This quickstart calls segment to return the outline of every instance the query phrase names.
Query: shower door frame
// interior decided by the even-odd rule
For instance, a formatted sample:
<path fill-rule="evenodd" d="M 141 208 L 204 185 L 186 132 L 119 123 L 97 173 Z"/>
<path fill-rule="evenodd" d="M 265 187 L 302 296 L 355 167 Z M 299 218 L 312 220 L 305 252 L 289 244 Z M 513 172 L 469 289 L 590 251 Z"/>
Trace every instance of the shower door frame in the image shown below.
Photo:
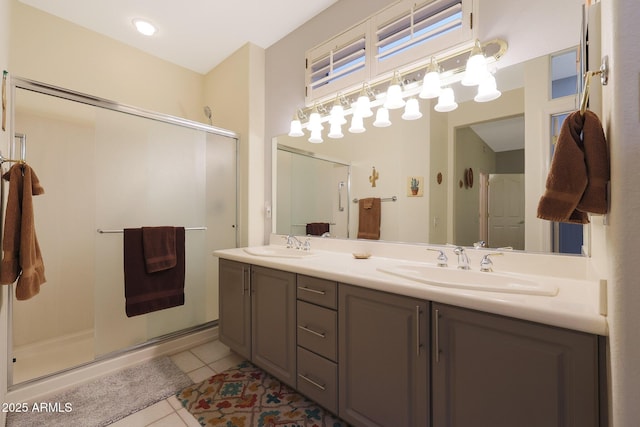
<path fill-rule="evenodd" d="M 238 225 L 239 215 L 239 168 L 240 164 L 239 153 L 239 146 L 240 142 L 238 134 L 232 131 L 206 124 L 117 102 L 21 77 L 12 76 L 10 83 L 11 99 L 16 100 L 16 89 L 22 89 L 100 108 L 200 131 L 207 133 L 230 138 L 235 141 L 235 209 L 234 228 L 235 246 L 239 247 L 239 229 Z M 118 351 L 96 358 L 92 361 L 51 373 L 41 377 L 19 383 L 19 385 L 27 384 L 64 373 L 77 368 L 95 363 L 107 358 L 180 336 L 184 333 L 199 330 L 212 324 L 217 324 L 217 320 L 200 325 L 196 325 L 183 331 L 176 331 Z M 14 285 L 8 285 L 7 318 L 8 323 L 7 340 L 7 389 L 10 390 L 17 385 L 13 383 L 13 319 L 12 321 Z M 26 150 L 26 136 L 15 134 L 16 138 L 20 136 L 24 138 L 21 143 L 20 152 L 16 150 L 15 138 L 8 148 L 8 158 L 18 155 L 20 159 L 25 160 Z M 4 185 L 2 185 L 0 209 L 0 237 L 4 232 L 5 198 Z M 15 128 L 15 100 L 11 103 L 9 127 L 12 133 Z"/>

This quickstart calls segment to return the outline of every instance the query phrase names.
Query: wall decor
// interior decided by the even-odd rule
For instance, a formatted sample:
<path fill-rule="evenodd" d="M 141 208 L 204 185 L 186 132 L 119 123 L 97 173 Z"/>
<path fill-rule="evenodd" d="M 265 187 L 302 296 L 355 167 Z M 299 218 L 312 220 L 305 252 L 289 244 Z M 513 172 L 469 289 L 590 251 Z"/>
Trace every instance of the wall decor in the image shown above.
<path fill-rule="evenodd" d="M 414 176 L 407 179 L 408 184 L 407 189 L 407 196 L 412 197 L 423 197 L 424 189 L 424 178 L 421 176 Z"/>

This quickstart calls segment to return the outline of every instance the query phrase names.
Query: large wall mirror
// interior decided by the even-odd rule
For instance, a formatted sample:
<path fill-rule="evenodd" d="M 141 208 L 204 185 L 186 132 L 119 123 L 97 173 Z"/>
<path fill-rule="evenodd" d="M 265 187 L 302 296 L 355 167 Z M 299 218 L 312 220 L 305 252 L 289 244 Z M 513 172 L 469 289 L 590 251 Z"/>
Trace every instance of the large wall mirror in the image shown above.
<path fill-rule="evenodd" d="M 575 109 L 578 89 L 577 47 L 498 69 L 495 76 L 503 96 L 492 102 L 478 104 L 472 100 L 475 93 L 459 84 L 453 85 L 460 108 L 450 113 L 434 112 L 432 101 L 420 100 L 423 117 L 412 121 L 401 120 L 402 110 L 391 110 L 391 126 L 384 128 L 372 127 L 373 118 L 365 120 L 366 133 L 346 134 L 342 139 L 325 139 L 323 143 L 311 144 L 306 137 L 295 138 L 284 135 L 274 138 L 275 188 L 276 218 L 274 228 L 277 234 L 305 234 L 302 225 L 317 221 L 320 217 L 331 225 L 331 236 L 355 238 L 358 228 L 358 205 L 354 200 L 370 197 L 382 198 L 380 240 L 417 243 L 470 245 L 480 240 L 486 241 L 489 247 L 510 247 L 514 249 L 541 252 L 557 252 L 559 235 L 551 225 L 536 218 L 537 203 L 544 189 L 546 171 L 553 148 L 553 137 L 558 128 L 557 117 Z M 334 169 L 339 165 L 351 165 L 344 188 L 347 195 L 337 192 L 342 178 L 330 175 L 311 177 L 316 168 L 309 166 L 299 167 L 300 176 L 292 175 L 291 162 L 296 157 L 334 159 Z M 287 174 L 287 182 L 314 182 L 312 189 L 325 184 L 327 196 L 312 197 L 307 193 L 283 191 L 282 174 Z M 586 229 L 572 233 L 579 253 Z M 291 218 L 291 211 L 313 206 L 309 215 Z M 346 213 L 337 209 L 338 200 L 349 207 Z M 372 186 L 370 176 L 377 174 L 376 186 Z M 412 184 L 419 184 L 419 191 L 412 191 Z"/>

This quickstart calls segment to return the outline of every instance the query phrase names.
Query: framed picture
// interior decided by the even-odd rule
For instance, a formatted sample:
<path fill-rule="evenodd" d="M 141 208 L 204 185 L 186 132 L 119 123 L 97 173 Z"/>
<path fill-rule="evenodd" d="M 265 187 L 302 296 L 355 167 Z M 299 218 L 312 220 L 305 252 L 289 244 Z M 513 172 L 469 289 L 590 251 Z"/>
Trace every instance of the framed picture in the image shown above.
<path fill-rule="evenodd" d="M 407 197 L 423 197 L 424 191 L 424 178 L 421 176 L 412 176 L 407 178 Z"/>

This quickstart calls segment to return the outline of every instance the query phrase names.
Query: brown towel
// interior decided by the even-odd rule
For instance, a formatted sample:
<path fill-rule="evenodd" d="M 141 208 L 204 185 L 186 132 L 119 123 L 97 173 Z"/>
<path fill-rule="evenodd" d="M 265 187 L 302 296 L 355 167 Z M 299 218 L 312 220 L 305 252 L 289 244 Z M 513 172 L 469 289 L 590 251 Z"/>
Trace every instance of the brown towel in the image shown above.
<path fill-rule="evenodd" d="M 176 253 L 176 243 L 175 241 L 176 231 L 175 227 L 142 227 L 143 251 L 145 260 L 145 264 L 147 273 L 151 273 L 168 269 L 175 267 L 177 262 Z"/>
<path fill-rule="evenodd" d="M 38 294 L 41 286 L 46 280 L 44 273 L 44 266 L 35 230 L 34 219 L 33 200 L 32 196 L 43 194 L 44 190 L 40 183 L 34 171 L 26 164 L 16 164 L 2 177 L 10 182 L 5 221 L 3 248 L 3 257 L 0 269 L 0 284 L 11 284 L 18 279 L 16 287 L 16 299 L 21 300 L 26 300 Z"/>
<path fill-rule="evenodd" d="M 571 113 L 563 123 L 553 157 L 546 183 L 546 191 L 539 201 L 537 214 L 538 218 L 561 222 L 580 223 L 584 224 L 589 222 L 587 212 L 599 214 L 607 213 L 607 185 L 610 175 L 608 149 L 601 123 L 596 114 L 587 110 L 583 116 L 578 112 Z"/>
<path fill-rule="evenodd" d="M 329 223 L 324 223 L 319 222 L 315 223 L 310 223 L 306 224 L 306 234 L 309 235 L 316 236 L 320 236 L 325 233 L 330 231 L 330 227 Z"/>
<path fill-rule="evenodd" d="M 381 211 L 381 202 L 380 198 L 367 198 L 359 200 L 359 219 L 358 238 L 367 239 L 378 240 L 380 237 Z"/>
<path fill-rule="evenodd" d="M 184 305 L 185 255 L 184 239 L 185 235 L 184 227 L 175 228 L 175 239 L 176 263 L 175 267 L 151 273 L 147 273 L 143 245 L 143 234 L 141 228 L 129 229 L 124 229 L 124 272 L 126 307 L 126 315 L 130 317 L 181 305 Z"/>

